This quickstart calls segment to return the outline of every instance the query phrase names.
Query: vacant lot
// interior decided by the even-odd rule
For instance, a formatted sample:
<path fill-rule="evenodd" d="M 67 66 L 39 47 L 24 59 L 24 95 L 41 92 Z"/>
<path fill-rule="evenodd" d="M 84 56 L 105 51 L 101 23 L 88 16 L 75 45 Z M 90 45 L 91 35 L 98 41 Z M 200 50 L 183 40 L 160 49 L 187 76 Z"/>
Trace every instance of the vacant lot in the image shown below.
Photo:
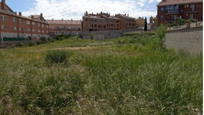
<path fill-rule="evenodd" d="M 203 64 L 201 55 L 195 56 L 191 56 L 185 52 L 181 51 L 177 53 L 172 50 L 163 49 L 158 45 L 155 33 L 137 33 L 115 39 L 100 41 L 95 41 L 72 38 L 36 46 L 19 48 L 6 49 L 0 50 L 0 114 L 5 115 L 13 114 L 14 115 L 29 115 L 33 114 L 40 115 L 66 115 L 70 114 L 75 115 L 163 115 L 187 115 L 185 114 L 195 115 L 202 114 L 202 66 Z M 49 57 L 45 58 L 52 50 L 62 51 L 69 54 L 63 62 L 60 63 L 48 61 Z"/>

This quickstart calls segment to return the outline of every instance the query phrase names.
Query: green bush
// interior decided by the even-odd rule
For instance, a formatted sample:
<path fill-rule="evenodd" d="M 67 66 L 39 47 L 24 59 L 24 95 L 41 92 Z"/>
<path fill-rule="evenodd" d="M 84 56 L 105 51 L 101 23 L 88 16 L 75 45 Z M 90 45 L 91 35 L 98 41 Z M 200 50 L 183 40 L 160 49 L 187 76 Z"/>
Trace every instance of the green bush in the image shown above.
<path fill-rule="evenodd" d="M 91 41 L 92 40 L 94 39 L 94 35 L 92 34 L 90 34 Z"/>
<path fill-rule="evenodd" d="M 42 41 L 41 40 L 37 40 L 36 43 L 38 45 L 42 44 Z"/>
<path fill-rule="evenodd" d="M 28 46 L 35 46 L 37 44 L 33 41 L 29 41 L 31 42 L 28 42 Z"/>
<path fill-rule="evenodd" d="M 49 40 L 45 37 L 43 35 L 40 39 L 43 43 L 47 43 L 48 41 Z"/>
<path fill-rule="evenodd" d="M 24 47 L 26 45 L 23 43 L 19 43 L 14 46 L 18 47 Z"/>
<path fill-rule="evenodd" d="M 165 44 L 165 38 L 167 26 L 163 25 L 160 25 L 157 30 L 158 46 L 159 45 L 158 47 L 162 50 L 165 50 L 166 49 Z"/>
<path fill-rule="evenodd" d="M 45 60 L 48 64 L 61 63 L 66 62 L 64 61 L 72 55 L 72 53 L 67 51 L 68 50 L 51 50 L 53 51 L 48 51 L 45 56 Z"/>

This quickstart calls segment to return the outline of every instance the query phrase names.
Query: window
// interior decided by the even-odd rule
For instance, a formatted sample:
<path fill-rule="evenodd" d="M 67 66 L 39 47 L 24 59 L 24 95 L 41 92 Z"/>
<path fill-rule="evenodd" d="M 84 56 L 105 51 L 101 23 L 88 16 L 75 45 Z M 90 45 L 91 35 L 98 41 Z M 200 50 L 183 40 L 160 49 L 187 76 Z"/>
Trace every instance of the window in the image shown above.
<path fill-rule="evenodd" d="M 35 32 L 35 29 L 33 29 L 32 32 Z"/>
<path fill-rule="evenodd" d="M 12 22 L 16 22 L 16 18 L 14 17 L 12 17 Z"/>
<path fill-rule="evenodd" d="M 46 28 L 48 28 L 48 25 L 46 25 Z"/>
<path fill-rule="evenodd" d="M 44 24 L 42 24 L 42 28 L 44 28 Z"/>
<path fill-rule="evenodd" d="M 30 32 L 30 30 L 31 29 L 27 28 L 27 31 Z"/>
<path fill-rule="evenodd" d="M 161 11 L 164 11 L 164 8 L 162 6 Z"/>
<path fill-rule="evenodd" d="M 46 33 L 49 33 L 47 30 Z"/>
<path fill-rule="evenodd" d="M 2 24 L 1 29 L 6 29 L 8 27 L 4 25 L 3 26 Z"/>
<path fill-rule="evenodd" d="M 185 3 L 184 8 L 187 8 L 188 6 L 188 4 L 186 4 Z"/>
<path fill-rule="evenodd" d="M 13 27 L 13 30 L 17 30 L 16 27 Z"/>
<path fill-rule="evenodd" d="M 40 30 L 38 30 L 38 33 L 40 33 Z"/>
<path fill-rule="evenodd" d="M 44 33 L 44 31 L 41 32 Z"/>
<path fill-rule="evenodd" d="M 22 25 L 23 21 L 22 19 L 21 19 L 19 19 L 19 23 L 21 23 Z"/>
<path fill-rule="evenodd" d="M 19 30 L 22 31 L 23 31 L 23 28 L 20 27 Z"/>
<path fill-rule="evenodd" d="M 161 16 L 161 19 L 163 19 L 163 16 Z"/>
<path fill-rule="evenodd" d="M 28 24 L 26 25 L 30 25 L 30 21 L 25 22 Z"/>
<path fill-rule="evenodd" d="M 183 9 L 179 12 L 183 13 Z"/>
<path fill-rule="evenodd" d="M 193 19 L 193 14 L 190 14 L 189 17 Z"/>
<path fill-rule="evenodd" d="M 191 8 L 193 12 L 194 10 L 194 5 L 191 5 Z"/>
<path fill-rule="evenodd" d="M 2 21 L 6 21 L 6 16 L 5 15 L 1 15 L 1 19 Z"/>
<path fill-rule="evenodd" d="M 33 27 L 35 24 L 35 22 L 32 22 Z"/>
<path fill-rule="evenodd" d="M 40 27 L 40 23 L 38 23 L 38 27 Z"/>

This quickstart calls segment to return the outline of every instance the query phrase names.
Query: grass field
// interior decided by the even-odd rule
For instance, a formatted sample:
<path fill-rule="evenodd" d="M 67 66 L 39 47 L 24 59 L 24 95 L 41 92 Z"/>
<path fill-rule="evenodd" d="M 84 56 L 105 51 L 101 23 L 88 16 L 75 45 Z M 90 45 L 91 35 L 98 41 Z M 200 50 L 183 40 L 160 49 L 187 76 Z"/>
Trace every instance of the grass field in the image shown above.
<path fill-rule="evenodd" d="M 114 39 L 99 41 L 95 41 L 72 38 L 31 47 L 4 49 L 0 50 L 0 114 L 3 115 L 75 115 L 187 115 L 201 115 L 203 106 L 202 101 L 203 94 L 202 85 L 203 66 L 202 55 L 192 56 L 184 52 L 175 53 L 174 50 L 160 50 L 156 44 L 155 34 L 151 33 L 133 34 Z M 54 50 L 58 52 L 63 51 L 69 55 L 63 63 L 49 63 L 48 58 L 45 58 L 48 53 Z"/>

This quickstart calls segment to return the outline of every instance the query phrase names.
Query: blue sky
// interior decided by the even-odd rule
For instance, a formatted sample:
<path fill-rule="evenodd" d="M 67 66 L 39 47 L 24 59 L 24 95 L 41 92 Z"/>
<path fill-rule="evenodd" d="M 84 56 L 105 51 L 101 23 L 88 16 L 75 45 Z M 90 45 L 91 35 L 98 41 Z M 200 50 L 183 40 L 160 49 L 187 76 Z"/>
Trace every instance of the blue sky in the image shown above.
<path fill-rule="evenodd" d="M 15 12 L 22 12 L 24 16 L 28 16 L 32 14 L 35 15 L 42 13 L 46 19 L 53 19 L 51 18 L 58 19 L 73 19 L 77 20 L 82 19 L 83 14 L 87 11 L 90 13 L 96 13 L 101 11 L 108 12 L 112 15 L 114 15 L 118 13 L 125 14 L 123 13 L 130 14 L 128 15 L 135 18 L 142 17 L 146 17 L 149 19 L 150 15 L 151 16 L 155 17 L 157 13 L 157 9 L 156 5 L 162 0 L 6 0 L 6 4 Z"/>

